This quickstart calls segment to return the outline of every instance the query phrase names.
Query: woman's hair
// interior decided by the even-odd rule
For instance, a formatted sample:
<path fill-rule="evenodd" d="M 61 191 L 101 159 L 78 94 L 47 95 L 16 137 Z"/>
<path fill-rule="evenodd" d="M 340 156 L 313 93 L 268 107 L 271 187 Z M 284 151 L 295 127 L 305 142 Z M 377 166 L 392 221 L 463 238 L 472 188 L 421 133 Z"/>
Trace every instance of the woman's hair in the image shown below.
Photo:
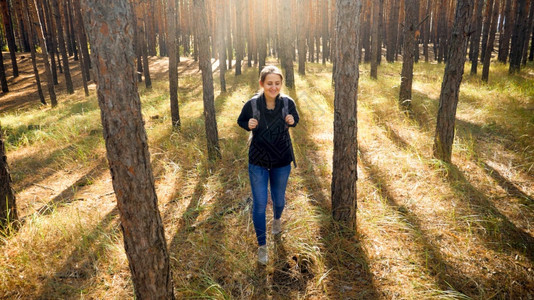
<path fill-rule="evenodd" d="M 264 82 L 267 75 L 271 74 L 275 74 L 280 76 L 283 81 L 283 76 L 281 71 L 280 70 L 280 69 L 275 66 L 270 65 L 266 65 L 261 71 L 260 74 L 260 82 Z"/>

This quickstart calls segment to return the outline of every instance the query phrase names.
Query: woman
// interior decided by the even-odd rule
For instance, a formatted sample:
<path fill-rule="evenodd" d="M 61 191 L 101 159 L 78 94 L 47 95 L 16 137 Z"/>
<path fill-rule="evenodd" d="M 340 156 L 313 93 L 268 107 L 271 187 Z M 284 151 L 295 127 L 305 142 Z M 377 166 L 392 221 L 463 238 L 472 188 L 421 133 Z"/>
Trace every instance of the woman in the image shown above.
<path fill-rule="evenodd" d="M 289 96 L 280 94 L 283 80 L 283 75 L 277 67 L 267 66 L 261 70 L 259 82 L 262 91 L 244 104 L 237 122 L 244 129 L 253 133 L 249 151 L 249 175 L 253 199 L 253 221 L 258 243 L 258 262 L 265 265 L 268 260 L 266 241 L 266 219 L 265 215 L 268 195 L 268 186 L 270 182 L 271 197 L 273 204 L 274 219 L 272 225 L 272 233 L 277 234 L 281 232 L 281 217 L 285 204 L 285 191 L 291 169 L 291 162 L 295 161 L 288 126 L 295 127 L 300 119 L 294 102 Z"/>

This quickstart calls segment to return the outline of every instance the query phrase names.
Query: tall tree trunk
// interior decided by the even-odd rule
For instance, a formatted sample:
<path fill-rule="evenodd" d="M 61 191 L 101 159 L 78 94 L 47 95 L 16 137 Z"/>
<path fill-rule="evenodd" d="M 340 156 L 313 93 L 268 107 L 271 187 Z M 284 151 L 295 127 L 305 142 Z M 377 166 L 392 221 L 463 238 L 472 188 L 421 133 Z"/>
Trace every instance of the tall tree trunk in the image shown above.
<path fill-rule="evenodd" d="M 14 79 L 19 76 L 19 72 L 17 63 L 16 58 L 16 46 L 14 33 L 11 24 L 11 15 L 9 11 L 9 8 L 7 0 L 0 0 L 0 8 L 2 12 L 2 18 L 8 44 L 9 51 L 12 64 L 13 74 Z"/>
<path fill-rule="evenodd" d="M 24 5 L 23 0 L 15 0 L 13 3 L 15 7 L 16 14 L 19 21 L 17 22 L 19 23 L 18 34 L 21 41 L 23 51 L 25 52 L 29 52 L 31 51 L 30 46 L 30 40 L 27 33 L 29 29 L 25 23 L 24 19 L 25 21 Z"/>
<path fill-rule="evenodd" d="M 298 35 L 297 37 L 298 59 L 298 73 L 301 75 L 305 75 L 306 53 L 306 39 L 308 28 L 308 24 L 306 16 L 306 12 L 309 10 L 307 6 L 309 2 L 306 0 L 298 0 L 298 7 L 297 11 L 298 15 L 298 21 L 299 27 L 298 25 L 297 30 Z"/>
<path fill-rule="evenodd" d="M 422 36 L 423 46 L 423 54 L 425 58 L 425 62 L 429 62 L 429 51 L 428 46 L 430 34 L 431 6 L 432 5 L 431 0 L 427 0 L 426 2 L 424 19 L 425 17 L 426 19 L 423 25 L 423 32 Z"/>
<path fill-rule="evenodd" d="M 509 74 L 519 73 L 521 67 L 521 63 L 522 47 L 524 43 L 526 30 L 525 26 L 526 12 L 526 0 L 517 0 L 517 5 L 514 30 L 513 29 L 511 48 L 510 55 L 510 59 Z"/>
<path fill-rule="evenodd" d="M 504 28 L 502 33 L 499 38 L 499 47 L 498 60 L 503 63 L 506 63 L 507 61 L 509 50 L 509 45 L 512 32 L 514 24 L 513 18 L 513 14 L 512 5 L 513 0 L 506 0 L 504 11 L 504 18 Z"/>
<path fill-rule="evenodd" d="M 15 194 L 12 187 L 12 183 L 8 165 L 4 142 L 3 131 L 0 125 L 0 230 L 3 232 L 8 232 L 9 234 L 11 228 L 17 227 L 12 225 L 18 220 L 18 218 L 16 203 Z"/>
<path fill-rule="evenodd" d="M 82 83 L 84 88 L 85 96 L 89 96 L 88 83 L 88 79 L 86 75 L 86 72 L 82 71 L 86 69 L 85 62 L 86 61 L 84 57 L 83 51 L 81 51 L 80 54 L 81 58 L 77 61 L 79 61 L 82 78 Z M 78 47 L 80 47 L 81 41 L 81 36 L 80 38 L 81 33 L 76 33 L 75 39 L 77 48 Z"/>
<path fill-rule="evenodd" d="M 485 54 L 486 54 L 487 42 L 489 38 L 489 34 L 493 12 L 493 8 L 494 0 L 487 0 L 486 3 L 486 8 L 484 14 L 484 23 L 482 33 L 482 37 L 481 52 L 480 61 L 484 62 Z"/>
<path fill-rule="evenodd" d="M 452 145 L 454 139 L 456 110 L 458 101 L 459 90 L 464 70 L 465 59 L 467 48 L 467 37 L 470 31 L 471 16 L 473 8 L 473 0 L 458 0 L 456 9 L 454 25 L 452 30 L 450 43 L 449 56 L 446 63 L 441 90 L 435 135 L 433 150 L 433 156 L 436 158 L 446 162 L 451 162 Z"/>
<path fill-rule="evenodd" d="M 289 22 L 282 22 L 281 26 L 281 52 L 283 53 L 282 58 L 282 66 L 285 72 L 285 83 L 286 87 L 290 88 L 294 88 L 294 69 L 293 64 L 294 44 L 294 40 L 291 27 Z M 282 11 L 280 13 L 282 20 L 290 20 L 292 13 L 291 6 L 289 1 L 283 1 L 280 7 Z"/>
<path fill-rule="evenodd" d="M 399 97 L 399 102 L 405 110 L 409 110 L 411 105 L 412 93 L 413 70 L 415 46 L 415 34 L 417 25 L 416 21 L 417 21 L 416 15 L 418 14 L 417 4 L 415 3 L 419 0 L 405 0 L 405 13 L 404 32 L 403 55 L 403 59 Z"/>
<path fill-rule="evenodd" d="M 112 177 L 112 183 L 117 199 L 126 254 L 129 262 L 136 299 L 174 299 L 169 257 L 161 219 L 150 161 L 147 138 L 142 119 L 140 99 L 137 90 L 134 63 L 132 14 L 127 0 L 116 0 L 112 2 L 104 2 L 96 0 L 83 0 L 86 26 L 91 44 L 91 51 L 96 65 L 98 88 L 98 100 L 100 108 L 108 161 Z"/>
<path fill-rule="evenodd" d="M 228 70 L 232 69 L 233 59 L 233 53 L 232 32 L 232 8 L 232 0 L 228 0 L 228 2 L 226 6 L 224 11 L 225 13 L 226 35 L 227 57 L 228 61 L 227 68 Z"/>
<path fill-rule="evenodd" d="M 59 43 L 59 50 L 60 50 L 63 62 L 66 87 L 69 94 L 73 94 L 74 90 L 72 81 L 70 73 L 70 69 L 68 57 L 65 46 L 64 35 L 62 24 L 61 15 L 58 0 L 52 0 L 51 6 L 52 4 L 53 13 L 55 17 L 57 30 L 57 34 Z"/>
<path fill-rule="evenodd" d="M 370 63 L 372 54 L 371 53 L 371 24 L 372 6 L 370 0 L 364 0 L 363 3 L 361 17 L 362 24 L 361 33 L 361 46 L 364 50 L 364 59 L 363 57 L 365 63 Z"/>
<path fill-rule="evenodd" d="M 534 59 L 534 32 L 533 30 L 531 41 L 531 46 L 529 58 L 529 61 L 533 61 Z"/>
<path fill-rule="evenodd" d="M 71 1 L 67 0 L 63 0 L 63 8 L 65 15 L 65 28 L 67 39 L 67 51 L 69 56 L 73 56 L 74 54 L 74 50 L 76 47 L 76 38 L 75 34 L 72 29 L 71 24 L 72 14 L 71 16 L 72 5 Z"/>
<path fill-rule="evenodd" d="M 534 4 L 532 0 L 530 3 L 529 13 L 529 17 L 527 23 L 526 31 L 525 36 L 523 47 L 522 58 L 522 65 L 526 65 L 529 41 L 530 41 L 530 35 L 532 34 L 533 30 L 534 8 Z"/>
<path fill-rule="evenodd" d="M 75 17 L 75 30 L 79 36 L 80 40 L 80 51 L 82 54 L 84 61 L 84 66 L 87 80 L 90 80 L 91 76 L 90 73 L 91 65 L 91 61 L 89 53 L 87 38 L 85 28 L 83 25 L 84 20 L 84 16 L 82 13 L 80 6 L 80 0 L 72 0 L 74 5 L 73 9 L 75 13 L 73 14 Z"/>
<path fill-rule="evenodd" d="M 53 81 L 54 85 L 58 85 L 57 70 L 55 56 L 56 51 L 57 47 L 53 36 L 54 31 L 51 20 L 47 1 L 36 1 L 35 4 L 37 8 L 38 17 L 41 23 L 41 27 L 46 46 L 47 47 L 42 50 L 46 49 L 47 50 L 50 61 Z"/>
<path fill-rule="evenodd" d="M 244 58 L 244 54 L 245 48 L 243 26 L 244 26 L 243 13 L 243 3 L 241 0 L 237 0 L 236 3 L 236 67 L 235 74 L 236 76 L 241 75 L 242 61 Z"/>
<path fill-rule="evenodd" d="M 45 69 L 45 75 L 47 79 L 47 86 L 48 90 L 51 100 L 52 107 L 57 106 L 57 100 L 55 91 L 53 78 L 46 48 L 46 44 L 44 38 L 44 34 L 42 30 L 42 21 L 37 15 L 37 8 L 35 4 L 34 0 L 25 0 L 27 9 L 30 17 L 30 25 L 33 24 L 33 31 L 37 37 L 42 51 L 41 51 Z"/>
<path fill-rule="evenodd" d="M 4 60 L 3 55 L 1 49 L 0 52 L 0 83 L 3 94 L 4 93 L 10 92 L 9 91 L 6 75 L 5 72 Z M 0 46 L 2 46 L 2 44 L 0 41 Z M 0 200 L 1 202 L 1 198 Z"/>
<path fill-rule="evenodd" d="M 397 41 L 398 21 L 399 17 L 399 4 L 400 0 L 390 0 L 390 12 L 388 24 L 388 33 L 387 44 L 388 42 L 386 53 L 386 60 L 391 63 L 395 61 L 395 57 Z"/>
<path fill-rule="evenodd" d="M 439 37 L 438 62 L 439 63 L 446 59 L 448 43 L 448 35 L 449 37 L 448 28 L 447 15 L 447 11 L 449 0 L 441 0 L 441 5 L 439 8 L 440 13 L 439 14 L 439 25 L 438 23 L 439 28 L 437 29 Z"/>
<path fill-rule="evenodd" d="M 322 0 L 323 5 L 321 10 L 322 12 L 322 47 L 323 51 L 322 60 L 323 65 L 326 64 L 326 61 L 330 52 L 329 48 L 329 44 L 328 44 L 330 39 L 329 35 L 328 22 L 328 0 Z"/>
<path fill-rule="evenodd" d="M 491 56 L 493 49 L 499 13 L 499 7 L 500 5 L 499 0 L 495 0 L 491 21 L 491 25 L 490 25 L 488 41 L 487 42 L 485 54 L 483 64 L 482 81 L 488 82 L 490 64 Z"/>
<path fill-rule="evenodd" d="M 181 125 L 179 110 L 178 87 L 179 83 L 178 72 L 178 44 L 176 30 L 179 23 L 176 19 L 177 15 L 176 2 L 175 0 L 170 0 L 167 4 L 167 23 L 168 35 L 167 40 L 168 44 L 169 64 L 169 83 L 170 105 L 172 127 L 179 129 Z"/>
<path fill-rule="evenodd" d="M 336 37 L 335 67 L 334 130 L 333 169 L 331 188 L 331 195 L 333 219 L 350 230 L 356 230 L 356 219 L 357 199 L 356 192 L 357 170 L 357 108 L 359 69 L 358 62 L 358 40 L 357 34 L 360 26 L 360 0 L 337 0 Z"/>
<path fill-rule="evenodd" d="M 379 9 L 381 4 L 377 2 L 381 2 L 384 0 L 372 1 L 372 23 L 371 38 L 372 42 L 371 47 L 371 67 L 370 74 L 371 78 L 377 79 L 378 56 L 380 55 L 379 29 Z"/>
<path fill-rule="evenodd" d="M 470 55 L 471 61 L 471 69 L 470 73 L 473 75 L 477 74 L 478 60 L 479 51 L 480 47 L 480 41 L 482 26 L 482 15 L 484 0 L 476 0 L 477 2 L 475 14 L 475 21 L 474 25 L 472 38 L 471 45 L 471 51 Z"/>
<path fill-rule="evenodd" d="M 205 128 L 207 140 L 208 156 L 211 161 L 221 157 L 219 144 L 214 102 L 214 94 L 212 68 L 210 57 L 209 38 L 205 0 L 194 0 L 194 6 L 196 18 L 196 39 L 198 39 L 199 65 L 202 72 L 203 92 L 204 115 L 205 121 Z"/>
<path fill-rule="evenodd" d="M 253 20 L 255 20 L 255 28 L 257 45 L 256 50 L 257 48 L 257 53 L 259 58 L 258 73 L 262 70 L 266 63 L 267 49 L 267 34 L 265 28 L 265 24 L 262 17 L 257 17 Z M 263 1 L 261 0 L 255 0 L 256 2 L 255 9 L 255 13 L 260 14 Z M 289 24 L 289 21 L 286 21 L 285 24 Z M 285 19 L 288 20 L 290 19 Z"/>
<path fill-rule="evenodd" d="M 224 1 L 217 1 L 216 18 L 217 23 L 216 28 L 216 36 L 214 37 L 217 41 L 217 48 L 213 51 L 218 51 L 219 55 L 219 66 L 220 84 L 221 92 L 226 92 L 226 84 L 225 75 L 227 67 L 226 60 L 226 45 L 225 41 L 226 29 L 226 22 L 224 17 L 225 11 L 225 5 Z"/>
<path fill-rule="evenodd" d="M 47 105 L 44 95 L 40 79 L 39 71 L 37 67 L 37 62 L 35 46 L 34 48 L 33 44 L 30 48 L 30 52 L 34 76 L 40 101 L 43 105 Z M 28 29 L 29 36 L 35 36 L 34 32 L 34 28 L 30 25 L 32 21 L 31 16 L 27 8 L 27 0 L 23 0 L 24 4 L 26 8 L 22 12 L 23 15 L 22 18 L 24 26 Z"/>

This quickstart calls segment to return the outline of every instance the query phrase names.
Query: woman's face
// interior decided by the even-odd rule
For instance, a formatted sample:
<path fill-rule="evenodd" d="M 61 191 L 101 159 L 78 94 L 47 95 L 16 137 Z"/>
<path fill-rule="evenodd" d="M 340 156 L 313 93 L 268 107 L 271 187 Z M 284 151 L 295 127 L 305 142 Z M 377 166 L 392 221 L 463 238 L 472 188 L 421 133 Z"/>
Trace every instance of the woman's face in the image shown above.
<path fill-rule="evenodd" d="M 277 74 L 268 74 L 263 82 L 260 81 L 260 86 L 264 89 L 264 93 L 267 98 L 272 99 L 276 98 L 276 97 L 280 92 L 280 91 L 282 84 L 282 78 Z"/>

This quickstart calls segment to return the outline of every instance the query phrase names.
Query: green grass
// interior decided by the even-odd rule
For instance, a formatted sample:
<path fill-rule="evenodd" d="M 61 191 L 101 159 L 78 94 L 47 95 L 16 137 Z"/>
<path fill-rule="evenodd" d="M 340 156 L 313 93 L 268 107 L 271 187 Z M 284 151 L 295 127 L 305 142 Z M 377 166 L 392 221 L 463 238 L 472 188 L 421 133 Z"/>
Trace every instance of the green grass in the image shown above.
<path fill-rule="evenodd" d="M 181 75 L 179 93 L 181 130 L 171 129 L 167 82 L 154 80 L 152 90 L 139 87 L 159 202 L 169 248 L 176 298 L 245 299 L 376 299 L 499 299 L 529 297 L 534 279 L 528 268 L 534 268 L 532 253 L 534 206 L 532 202 L 534 154 L 532 116 L 534 89 L 531 64 L 520 75 L 508 76 L 506 66 L 492 65 L 489 84 L 483 83 L 476 77 L 466 74 L 461 89 L 452 166 L 431 158 L 431 154 L 443 65 L 421 62 L 415 65 L 412 106 L 414 111 L 413 118 L 406 117 L 397 104 L 401 65 L 384 63 L 378 68 L 378 80 L 369 79 L 369 65 L 361 65 L 358 106 L 359 161 L 358 166 L 358 231 L 350 238 L 338 232 L 330 217 L 330 192 L 334 90 L 331 83 L 331 65 L 307 64 L 307 76 L 296 75 L 296 89 L 283 91 L 295 98 L 302 122 L 291 131 L 298 167 L 293 169 L 287 193 L 287 203 L 283 222 L 284 232 L 279 238 L 268 236 L 270 262 L 266 268 L 256 265 L 256 245 L 250 213 L 246 141 L 249 134 L 237 126 L 236 119 L 244 102 L 257 90 L 257 68 L 246 68 L 239 78 L 231 71 L 227 73 L 227 93 L 219 93 L 218 73 L 214 74 L 216 111 L 222 158 L 212 163 L 207 158 L 200 73 L 186 72 Z M 20 213 L 26 220 L 17 233 L 3 237 L 0 254 L 0 298 L 83 298 L 118 299 L 133 298 L 133 289 L 122 241 L 109 172 L 105 163 L 105 150 L 96 95 L 85 98 L 78 93 L 73 96 L 60 95 L 58 107 L 4 112 L 0 115 Z M 46 203 L 52 209 L 40 216 L 34 212 Z M 272 211 L 268 208 L 268 231 Z"/>

